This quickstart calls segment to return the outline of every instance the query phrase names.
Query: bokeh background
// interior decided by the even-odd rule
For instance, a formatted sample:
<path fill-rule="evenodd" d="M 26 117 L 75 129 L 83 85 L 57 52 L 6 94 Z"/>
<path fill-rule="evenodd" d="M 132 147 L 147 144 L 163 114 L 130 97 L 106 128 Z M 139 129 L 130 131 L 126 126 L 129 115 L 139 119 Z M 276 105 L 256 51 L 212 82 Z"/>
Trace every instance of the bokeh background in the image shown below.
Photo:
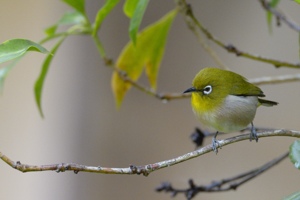
<path fill-rule="evenodd" d="M 194 150 L 194 146 L 188 137 L 199 124 L 191 111 L 189 99 L 175 100 L 168 103 L 164 103 L 133 88 L 126 97 L 121 109 L 116 110 L 110 84 L 112 70 L 104 66 L 90 37 L 82 36 L 75 36 L 66 40 L 55 56 L 46 80 L 43 96 L 43 107 L 46 119 L 41 118 L 34 100 L 33 85 L 40 71 L 40 67 L 45 55 L 30 52 L 11 72 L 6 80 L 4 90 L 0 100 L 0 151 L 14 160 L 36 165 L 69 162 L 97 166 L 126 167 L 132 164 L 141 165 L 169 159 Z M 214 180 L 220 180 L 257 167 L 287 151 L 294 138 L 274 137 L 260 139 L 258 143 L 245 141 L 222 148 L 217 156 L 213 153 L 152 173 L 149 177 L 122 175 L 109 175 L 85 173 L 75 174 L 71 172 L 61 173 L 51 172 L 29 173 L 22 174 L 0 161 L 0 198 L 13 200 L 18 199 L 42 200 L 63 199 L 67 200 L 82 199 L 129 199 L 171 199 L 170 194 L 157 193 L 153 190 L 163 181 L 171 181 L 174 187 L 186 188 L 188 179 L 193 178 L 197 184 L 208 184 Z M 190 1 L 196 16 L 215 36 L 248 52 L 291 62 L 299 62 L 299 49 L 298 34 L 290 29 L 284 24 L 279 28 L 273 26 L 273 33 L 269 32 L 266 21 L 266 14 L 258 1 L 245 1 L 233 0 L 223 1 L 212 0 L 208 1 Z M 159 92 L 181 92 L 190 87 L 193 77 L 202 67 L 216 66 L 210 56 L 202 49 L 194 35 L 187 28 L 182 16 L 178 15 L 171 29 L 159 75 L 158 88 Z M 62 14 L 71 9 L 60 1 L 34 0 L 21 1 L 13 0 L 3 0 L 0 7 L 0 41 L 16 38 L 26 38 L 37 42 L 43 38 L 43 29 L 56 22 Z M 200 194 L 194 199 L 278 199 L 299 190 L 300 174 L 289 161 L 285 160 L 277 166 L 234 191 L 218 193 Z M 300 130 L 299 118 L 300 82 L 261 86 L 268 98 L 280 102 L 278 107 L 258 109 L 255 126 Z M 127 30 L 129 22 L 122 12 L 122 2 L 103 23 L 100 35 L 109 57 L 116 59 L 122 48 L 129 40 Z M 299 73 L 299 70 L 284 68 L 277 69 L 270 65 L 238 57 L 223 50 L 208 42 L 215 50 L 227 66 L 232 70 L 249 78 L 274 75 Z M 174 1 L 151 1 L 145 15 L 142 28 L 153 22 L 175 7 Z M 279 6 L 293 19 L 299 19 L 300 6 L 292 1 L 282 1 Z M 90 20 L 94 18 L 97 11 L 106 1 L 86 0 Z M 224 138 L 238 134 L 234 133 L 218 137 Z M 181 194 L 174 199 L 186 199 Z M 139 82 L 147 84 L 144 76 Z M 49 49 L 53 43 L 44 45 Z"/>

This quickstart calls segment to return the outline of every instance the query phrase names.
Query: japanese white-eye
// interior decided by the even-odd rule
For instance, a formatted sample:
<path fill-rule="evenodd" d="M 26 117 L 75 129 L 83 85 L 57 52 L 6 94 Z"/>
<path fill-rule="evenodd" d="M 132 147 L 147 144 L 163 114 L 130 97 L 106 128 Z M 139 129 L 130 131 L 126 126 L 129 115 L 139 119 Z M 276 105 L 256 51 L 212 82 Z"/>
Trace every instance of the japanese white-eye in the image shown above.
<path fill-rule="evenodd" d="M 257 107 L 261 105 L 266 106 L 273 106 L 279 104 L 276 102 L 259 98 L 260 97 L 265 97 L 263 91 L 258 87 L 250 83 L 242 76 L 236 73 L 229 71 L 216 68 L 204 68 L 196 75 L 192 84 L 194 86 L 188 89 L 183 93 L 191 93 L 191 103 L 194 113 L 201 123 L 208 127 L 213 128 L 217 131 L 213 139 L 213 148 L 217 153 L 217 148 L 218 142 L 216 141 L 216 137 L 219 131 L 226 133 L 243 130 L 251 123 L 251 128 L 250 141 L 253 139 L 258 140 L 255 129 L 253 125 L 253 120 L 255 116 Z"/>

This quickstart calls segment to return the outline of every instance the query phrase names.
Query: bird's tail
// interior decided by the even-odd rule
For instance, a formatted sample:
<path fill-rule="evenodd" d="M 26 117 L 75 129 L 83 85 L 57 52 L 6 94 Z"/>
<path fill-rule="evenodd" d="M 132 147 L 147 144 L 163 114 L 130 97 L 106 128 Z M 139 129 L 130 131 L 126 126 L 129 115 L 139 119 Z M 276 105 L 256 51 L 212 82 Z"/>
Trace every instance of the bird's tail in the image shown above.
<path fill-rule="evenodd" d="M 260 105 L 261 105 L 269 107 L 276 105 L 278 105 L 278 103 L 277 102 L 268 100 L 262 99 L 259 98 L 258 100 Z"/>

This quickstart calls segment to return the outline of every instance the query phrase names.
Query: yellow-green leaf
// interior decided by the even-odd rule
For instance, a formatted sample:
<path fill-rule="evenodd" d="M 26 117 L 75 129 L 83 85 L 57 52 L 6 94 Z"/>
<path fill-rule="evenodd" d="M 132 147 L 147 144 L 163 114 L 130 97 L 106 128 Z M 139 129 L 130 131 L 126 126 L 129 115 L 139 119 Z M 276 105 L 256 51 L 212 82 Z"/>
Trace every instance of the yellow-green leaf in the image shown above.
<path fill-rule="evenodd" d="M 96 16 L 93 32 L 94 37 L 96 35 L 98 30 L 99 30 L 101 26 L 103 21 L 106 17 L 113 9 L 119 2 L 121 0 L 107 0 L 103 7 L 99 10 Z"/>
<path fill-rule="evenodd" d="M 85 0 L 61 0 L 64 2 L 75 9 L 76 10 L 84 15 L 85 15 Z"/>
<path fill-rule="evenodd" d="M 137 37 L 138 43 L 134 46 L 131 40 L 124 48 L 119 56 L 118 61 L 117 59 L 116 67 L 125 73 L 131 80 L 136 81 L 141 75 L 145 66 L 147 76 L 151 85 L 152 89 L 156 89 L 156 85 L 157 76 L 160 64 L 164 53 L 167 36 L 172 22 L 178 11 L 174 10 L 165 15 L 163 18 L 145 28 Z M 125 95 L 130 88 L 131 87 L 130 83 L 124 81 L 119 75 L 117 71 L 114 71 L 112 78 L 112 87 L 117 107 L 120 107 Z"/>
<path fill-rule="evenodd" d="M 293 0 L 297 3 L 300 4 L 300 0 Z"/>
<path fill-rule="evenodd" d="M 132 17 L 130 21 L 129 29 L 129 33 L 130 37 L 134 44 L 135 45 L 136 45 L 137 35 L 139 28 L 140 25 L 143 18 L 144 13 L 147 7 L 149 0 L 139 0 L 139 1 L 136 7 Z"/>
<path fill-rule="evenodd" d="M 125 4 L 124 5 L 123 10 L 126 16 L 130 18 L 132 17 L 137 5 L 139 1 L 140 0 L 126 0 Z"/>
<path fill-rule="evenodd" d="M 42 109 L 42 92 L 45 79 L 47 75 L 47 73 L 54 55 L 66 37 L 67 36 L 64 36 L 57 42 L 51 50 L 51 54 L 48 55 L 44 61 L 42 67 L 42 69 L 39 76 L 36 81 L 34 87 L 35 97 L 38 108 L 41 116 L 44 117 L 44 115 Z"/>

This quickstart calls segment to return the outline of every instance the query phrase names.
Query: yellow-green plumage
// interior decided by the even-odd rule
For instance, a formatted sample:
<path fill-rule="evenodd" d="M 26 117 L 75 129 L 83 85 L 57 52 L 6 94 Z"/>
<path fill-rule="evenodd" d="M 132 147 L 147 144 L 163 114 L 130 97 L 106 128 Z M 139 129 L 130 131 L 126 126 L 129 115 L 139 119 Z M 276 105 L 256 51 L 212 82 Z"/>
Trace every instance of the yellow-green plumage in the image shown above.
<path fill-rule="evenodd" d="M 205 125 L 222 132 L 229 132 L 241 130 L 247 127 L 253 120 L 255 116 L 257 107 L 261 105 L 268 106 L 278 105 L 277 103 L 272 101 L 260 99 L 259 97 L 264 97 L 264 94 L 260 88 L 250 83 L 242 76 L 233 72 L 215 68 L 203 68 L 195 77 L 193 81 L 193 87 L 184 92 L 192 92 L 191 103 L 194 112 L 198 119 Z"/>

